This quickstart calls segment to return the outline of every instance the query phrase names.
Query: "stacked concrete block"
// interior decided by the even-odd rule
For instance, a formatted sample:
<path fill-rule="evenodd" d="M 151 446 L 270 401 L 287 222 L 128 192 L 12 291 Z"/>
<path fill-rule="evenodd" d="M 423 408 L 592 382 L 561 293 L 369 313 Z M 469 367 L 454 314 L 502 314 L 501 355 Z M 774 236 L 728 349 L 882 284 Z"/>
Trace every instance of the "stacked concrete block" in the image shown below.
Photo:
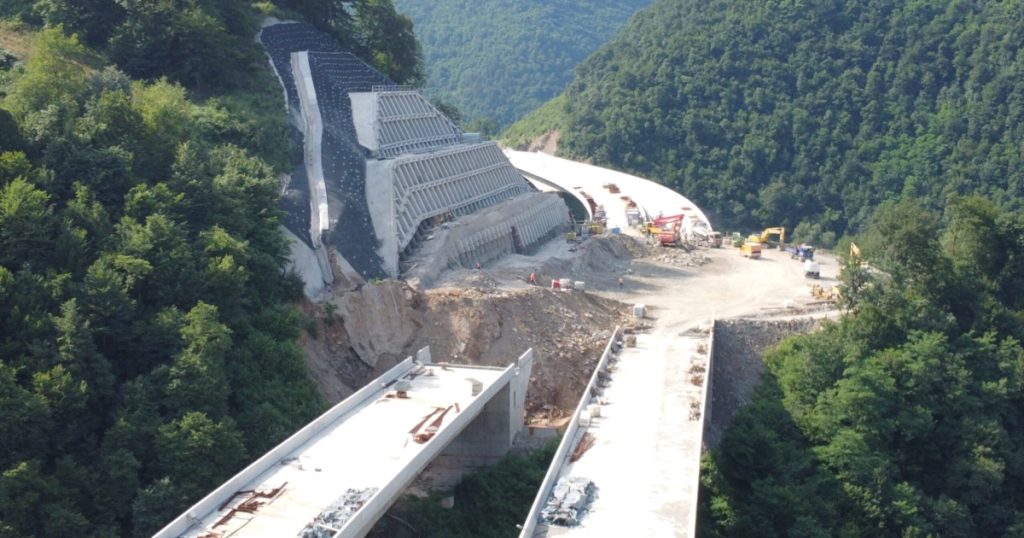
<path fill-rule="evenodd" d="M 434 217 L 465 217 L 535 190 L 514 168 L 497 145 L 491 142 L 464 144 L 462 131 L 419 93 L 396 85 L 352 54 L 340 50 L 334 40 L 307 25 L 287 23 L 265 27 L 260 36 L 285 90 L 295 136 L 303 142 L 303 163 L 295 169 L 294 178 L 305 180 L 289 209 L 294 213 L 286 220 L 295 233 L 315 250 L 324 281 L 329 283 L 333 269 L 331 255 L 351 281 L 347 268 L 366 278 L 399 276 L 400 261 L 414 256 L 425 238 L 430 237 Z M 486 260 L 525 249 L 564 222 L 564 205 L 559 202 L 557 211 L 552 203 L 505 216 L 508 225 L 497 226 L 489 222 L 454 258 L 459 261 L 465 253 Z M 450 254 L 437 257 L 442 264 L 449 264 Z"/>
<path fill-rule="evenodd" d="M 460 265 L 464 267 L 471 267 L 478 263 L 484 263 L 508 254 L 527 250 L 545 240 L 549 239 L 565 227 L 569 222 L 568 209 L 558 196 L 545 196 L 539 202 L 499 223 L 495 224 L 464 239 L 456 240 L 455 251 L 450 260 L 450 265 Z"/>
<path fill-rule="evenodd" d="M 451 213 L 457 216 L 469 214 L 531 190 L 527 182 L 516 172 L 495 143 L 494 142 L 457 146 L 432 153 L 420 155 L 409 155 L 397 158 L 392 169 L 394 189 L 393 193 L 395 223 L 399 250 L 404 249 L 412 239 L 421 222 L 437 215 Z"/>
<path fill-rule="evenodd" d="M 377 151 L 381 157 L 391 157 L 435 147 L 456 144 L 462 141 L 462 131 L 450 120 L 416 91 L 401 91 L 397 92 L 376 92 L 377 117 L 374 127 L 378 146 Z"/>

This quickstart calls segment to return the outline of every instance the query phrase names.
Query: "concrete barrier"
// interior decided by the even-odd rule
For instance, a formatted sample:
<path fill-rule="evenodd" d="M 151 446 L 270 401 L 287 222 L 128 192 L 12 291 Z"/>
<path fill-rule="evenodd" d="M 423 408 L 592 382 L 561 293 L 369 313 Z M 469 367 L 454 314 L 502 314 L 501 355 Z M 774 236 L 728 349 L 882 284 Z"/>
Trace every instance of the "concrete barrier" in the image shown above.
<path fill-rule="evenodd" d="M 577 433 L 581 432 L 581 418 L 586 412 L 587 406 L 591 403 L 593 390 L 597 385 L 600 372 L 606 365 L 612 353 L 613 344 L 622 336 L 621 326 L 617 326 L 604 350 L 600 359 L 596 366 L 553 457 L 550 465 L 518 538 L 532 538 L 539 522 L 541 512 L 544 507 L 564 464 L 577 440 Z"/>
<path fill-rule="evenodd" d="M 710 422 L 709 418 L 711 413 L 712 397 L 712 379 L 714 351 L 714 337 L 716 320 L 712 319 L 708 337 L 706 373 L 704 384 L 702 388 L 701 400 L 702 404 L 700 421 L 701 441 L 701 455 L 707 448 L 704 440 L 707 433 L 707 429 Z M 700 473 L 696 477 L 697 483 L 694 490 L 698 493 L 693 496 L 689 510 L 689 519 L 688 524 L 689 536 L 697 537 L 697 525 L 699 504 L 699 491 Z"/>

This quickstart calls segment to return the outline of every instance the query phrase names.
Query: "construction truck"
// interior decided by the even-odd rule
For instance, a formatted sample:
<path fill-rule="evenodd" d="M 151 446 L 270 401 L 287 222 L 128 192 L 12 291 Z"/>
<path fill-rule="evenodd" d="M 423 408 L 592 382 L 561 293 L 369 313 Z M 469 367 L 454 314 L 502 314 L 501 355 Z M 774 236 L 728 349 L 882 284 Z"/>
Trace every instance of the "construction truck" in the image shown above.
<path fill-rule="evenodd" d="M 629 226 L 636 226 L 642 223 L 642 219 L 641 213 L 638 208 L 632 207 L 628 207 L 625 211 L 625 215 Z"/>
<path fill-rule="evenodd" d="M 653 220 L 646 223 L 644 230 L 646 234 L 657 237 L 664 231 L 671 231 L 673 225 L 680 222 L 685 218 L 685 214 L 677 214 L 679 215 L 664 216 L 660 216 Z"/>
<path fill-rule="evenodd" d="M 790 254 L 791 259 L 799 259 L 801 262 L 814 259 L 814 247 L 813 247 L 805 243 L 797 246 L 790 246 L 785 248 L 785 251 Z"/>
<path fill-rule="evenodd" d="M 804 274 L 806 278 L 812 278 L 816 279 L 820 278 L 820 266 L 819 262 L 812 260 L 804 260 Z"/>
<path fill-rule="evenodd" d="M 721 232 L 711 232 L 708 239 L 709 241 L 709 246 L 713 248 L 721 248 L 723 242 L 723 238 Z"/>
<path fill-rule="evenodd" d="M 681 222 L 677 221 L 675 223 L 668 225 L 659 232 L 657 237 L 660 245 L 664 247 L 678 247 L 682 245 Z"/>
<path fill-rule="evenodd" d="M 760 258 L 762 249 L 760 242 L 754 242 L 746 241 L 739 248 L 741 256 L 753 259 Z"/>

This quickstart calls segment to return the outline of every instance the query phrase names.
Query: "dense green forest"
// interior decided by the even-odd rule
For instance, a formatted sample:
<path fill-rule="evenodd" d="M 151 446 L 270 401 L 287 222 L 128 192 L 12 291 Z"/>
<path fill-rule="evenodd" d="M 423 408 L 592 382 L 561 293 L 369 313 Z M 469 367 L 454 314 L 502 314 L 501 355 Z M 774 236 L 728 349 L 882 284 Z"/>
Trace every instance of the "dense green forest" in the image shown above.
<path fill-rule="evenodd" d="M 280 90 L 254 37 L 264 14 L 303 19 L 346 38 L 346 43 L 401 82 L 422 77 L 410 21 L 396 14 L 389 0 L 302 2 L 251 5 L 240 0 L 186 1 L 41 0 L 0 2 L 0 162 L 0 537 L 148 536 L 227 477 L 323 410 L 295 341 L 304 320 L 293 304 L 301 295 L 301 281 L 284 270 L 288 248 L 279 231 L 277 170 L 290 169 L 290 145 Z"/>
<path fill-rule="evenodd" d="M 842 279 L 843 304 L 850 314 L 814 333 L 789 339 L 766 355 L 767 372 L 750 405 L 741 410 L 726 432 L 719 448 L 703 460 L 701 534 L 706 537 L 863 536 L 894 537 L 1024 536 L 1024 301 L 1024 216 L 1001 210 L 986 198 L 953 198 L 943 213 L 931 212 L 913 200 L 886 204 L 873 216 L 859 245 L 872 265 L 847 260 Z"/>
<path fill-rule="evenodd" d="M 1024 135 L 1024 3 L 1016 1 L 932 0 L 808 1 L 658 0 L 632 18 L 619 35 L 578 66 L 560 109 L 560 153 L 657 179 L 693 197 L 723 223 L 753 227 L 772 225 L 799 226 L 804 237 L 829 241 L 865 224 L 876 206 L 886 199 L 913 197 L 936 209 L 952 194 L 984 193 L 1005 208 L 1019 208 L 1024 190 L 1021 141 Z M 551 113 L 532 121 L 534 131 L 551 123 Z"/>
<path fill-rule="evenodd" d="M 427 73 L 425 91 L 430 97 L 452 104 L 461 111 L 467 128 L 495 132 L 560 93 L 571 79 L 573 68 L 612 36 L 637 9 L 650 4 L 650 0 L 395 0 L 396 7 L 413 19 L 417 36 L 422 43 Z"/>

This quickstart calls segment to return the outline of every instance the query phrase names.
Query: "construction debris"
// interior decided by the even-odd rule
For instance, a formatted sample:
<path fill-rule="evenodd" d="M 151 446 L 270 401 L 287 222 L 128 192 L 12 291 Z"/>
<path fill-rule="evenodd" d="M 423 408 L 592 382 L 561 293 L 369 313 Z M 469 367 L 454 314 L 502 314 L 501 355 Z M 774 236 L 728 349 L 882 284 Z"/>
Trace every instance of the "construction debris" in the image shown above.
<path fill-rule="evenodd" d="M 429 414 L 421 419 L 409 432 L 415 442 L 421 444 L 425 443 L 434 437 L 437 433 L 442 425 L 447 414 L 454 408 L 456 413 L 459 412 L 457 404 L 445 408 L 437 407 Z"/>
<path fill-rule="evenodd" d="M 300 532 L 299 538 L 332 538 L 338 535 L 341 529 L 379 489 L 375 487 L 358 489 L 350 488 L 327 509 L 322 512 Z"/>
<path fill-rule="evenodd" d="M 701 405 L 699 401 L 694 400 L 690 402 L 689 420 L 694 421 L 700 420 L 701 416 Z"/>
<path fill-rule="evenodd" d="M 542 519 L 549 524 L 570 527 L 579 525 L 580 521 L 593 500 L 596 492 L 596 486 L 592 481 L 584 477 L 563 477 L 556 484 L 541 515 Z"/>
<path fill-rule="evenodd" d="M 596 439 L 590 432 L 585 432 L 576 446 L 570 457 L 570 462 L 577 462 L 585 453 L 588 450 L 596 443 Z"/>
<path fill-rule="evenodd" d="M 224 510 L 238 497 L 244 495 L 245 497 L 242 501 L 229 510 L 219 519 L 212 525 L 212 529 L 224 525 L 231 520 L 239 513 L 246 513 L 251 514 L 255 513 L 264 505 L 269 503 L 279 496 L 287 485 L 287 481 L 278 487 L 267 490 L 243 490 L 239 491 L 220 506 L 217 510 Z"/>

